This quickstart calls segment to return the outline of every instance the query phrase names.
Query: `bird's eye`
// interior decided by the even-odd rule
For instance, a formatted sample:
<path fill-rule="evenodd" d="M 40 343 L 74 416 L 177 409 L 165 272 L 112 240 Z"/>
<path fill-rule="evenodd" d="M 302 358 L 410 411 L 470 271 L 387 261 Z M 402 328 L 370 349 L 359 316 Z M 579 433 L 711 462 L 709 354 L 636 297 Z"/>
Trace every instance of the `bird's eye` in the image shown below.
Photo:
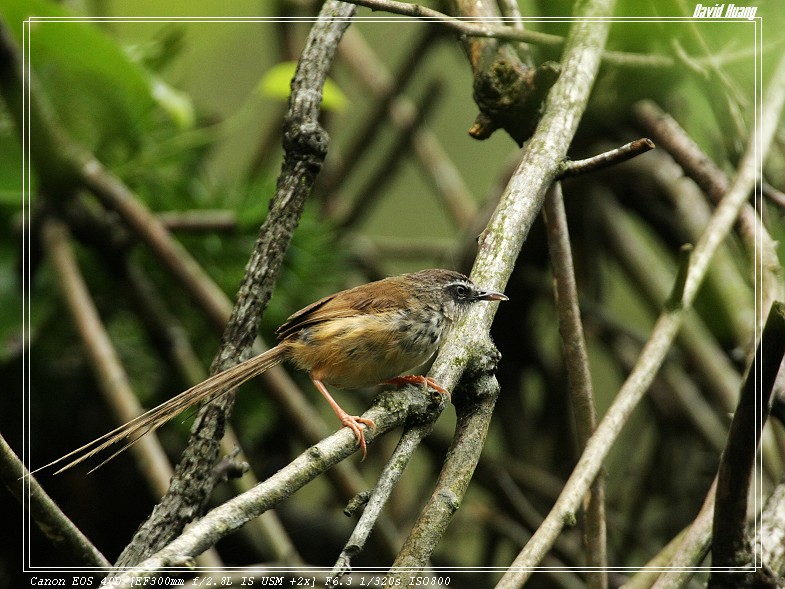
<path fill-rule="evenodd" d="M 459 284 L 454 287 L 454 291 L 456 296 L 459 298 L 466 298 L 468 294 L 468 289 L 466 286 L 462 285 Z"/>

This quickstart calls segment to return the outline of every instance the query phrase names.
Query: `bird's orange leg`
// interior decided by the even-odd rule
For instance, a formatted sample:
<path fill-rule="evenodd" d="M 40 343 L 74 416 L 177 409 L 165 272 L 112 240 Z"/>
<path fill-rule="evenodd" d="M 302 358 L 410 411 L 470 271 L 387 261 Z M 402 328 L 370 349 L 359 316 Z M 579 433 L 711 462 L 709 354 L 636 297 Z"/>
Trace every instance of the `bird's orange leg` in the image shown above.
<path fill-rule="evenodd" d="M 406 384 L 420 384 L 425 385 L 435 390 L 441 394 L 446 396 L 449 402 L 451 399 L 451 395 L 449 391 L 441 386 L 434 380 L 432 378 L 420 375 L 405 375 L 403 376 L 399 376 L 389 380 L 385 383 L 398 386 L 402 386 Z"/>
<path fill-rule="evenodd" d="M 341 422 L 343 426 L 350 428 L 357 439 L 358 444 L 362 452 L 362 460 L 366 459 L 367 451 L 366 444 L 363 431 L 359 424 L 369 426 L 372 430 L 376 429 L 375 423 L 370 419 L 350 415 L 338 405 L 331 395 L 322 381 L 311 375 L 311 379 L 316 387 L 325 398 Z"/>

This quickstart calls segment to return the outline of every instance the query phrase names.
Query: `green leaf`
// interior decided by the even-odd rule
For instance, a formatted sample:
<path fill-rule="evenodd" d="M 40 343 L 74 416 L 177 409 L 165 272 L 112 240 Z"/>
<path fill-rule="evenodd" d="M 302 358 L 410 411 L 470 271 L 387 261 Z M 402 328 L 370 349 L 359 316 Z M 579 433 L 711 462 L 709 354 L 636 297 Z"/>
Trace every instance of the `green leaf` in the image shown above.
<path fill-rule="evenodd" d="M 153 96 L 161 107 L 165 110 L 180 129 L 188 129 L 193 128 L 195 121 L 195 115 L 193 103 L 189 95 L 174 88 L 159 78 L 152 79 L 152 88 Z"/>
<path fill-rule="evenodd" d="M 262 96 L 284 101 L 288 100 L 290 93 L 290 82 L 294 75 L 297 63 L 293 61 L 279 63 L 274 66 L 263 75 L 257 87 L 258 93 Z M 345 110 L 348 104 L 348 99 L 337 84 L 328 78 L 325 82 L 323 92 L 322 107 L 326 110 L 341 112 Z"/>

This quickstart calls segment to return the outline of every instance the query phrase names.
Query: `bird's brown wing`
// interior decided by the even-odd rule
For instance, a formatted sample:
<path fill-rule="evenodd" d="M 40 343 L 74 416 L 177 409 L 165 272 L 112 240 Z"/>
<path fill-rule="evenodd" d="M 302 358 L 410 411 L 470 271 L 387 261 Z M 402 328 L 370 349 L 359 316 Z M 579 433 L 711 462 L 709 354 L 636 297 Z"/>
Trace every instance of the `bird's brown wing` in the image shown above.
<path fill-rule="evenodd" d="M 359 312 L 372 314 L 385 312 L 396 308 L 400 308 L 402 300 L 406 300 L 398 284 L 389 279 L 363 285 L 337 293 L 321 299 L 307 306 L 293 314 L 276 331 L 278 338 L 282 340 L 303 329 L 329 320 L 354 316 Z"/>
<path fill-rule="evenodd" d="M 301 309 L 290 316 L 276 331 L 279 340 L 283 340 L 307 326 L 321 321 L 322 309 L 337 295 L 330 295 L 319 300 Z"/>

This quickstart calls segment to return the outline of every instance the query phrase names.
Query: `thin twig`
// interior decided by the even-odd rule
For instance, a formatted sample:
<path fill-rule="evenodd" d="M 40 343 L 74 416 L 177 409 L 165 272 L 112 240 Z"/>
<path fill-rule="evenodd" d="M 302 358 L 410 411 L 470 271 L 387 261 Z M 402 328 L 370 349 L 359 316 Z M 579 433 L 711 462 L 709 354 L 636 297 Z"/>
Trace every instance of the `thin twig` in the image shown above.
<path fill-rule="evenodd" d="M 109 569 L 111 564 L 90 541 L 61 510 L 49 496 L 8 445 L 4 438 L 0 434 L 0 480 L 24 507 L 30 514 L 41 531 L 52 543 L 73 556 L 80 565 Z"/>
<path fill-rule="evenodd" d="M 577 286 L 574 271 L 568 226 L 560 182 L 555 182 L 548 191 L 543 209 L 548 239 L 548 247 L 555 283 L 554 287 L 564 361 L 570 386 L 570 398 L 575 416 L 579 447 L 582 451 L 596 428 L 597 416 L 585 337 L 580 315 Z M 604 502 L 604 485 L 602 476 L 597 476 L 585 501 L 584 532 L 588 567 L 596 569 L 588 573 L 588 588 L 604 588 L 608 586 L 607 572 L 606 529 Z"/>
<path fill-rule="evenodd" d="M 695 246 L 690 271 L 685 284 L 682 310 L 664 311 L 659 317 L 635 367 L 627 379 L 601 422 L 551 511 L 525 548 L 514 560 L 511 569 L 496 587 L 505 588 L 520 587 L 531 574 L 532 569 L 541 561 L 555 538 L 578 507 L 582 498 L 597 475 L 605 458 L 630 414 L 643 397 L 670 348 L 684 320 L 685 310 L 691 306 L 714 253 L 730 231 L 751 190 L 757 181 L 758 155 L 764 158 L 770 148 L 785 101 L 785 57 L 777 65 L 764 100 L 764 107 L 731 186 L 716 210 L 702 237 Z"/>
<path fill-rule="evenodd" d="M 555 35 L 478 22 L 472 22 L 449 16 L 425 6 L 392 0 L 357 0 L 352 3 L 375 10 L 379 10 L 416 18 L 430 22 L 437 22 L 461 34 L 474 37 L 494 38 L 511 41 L 516 41 L 552 47 L 558 47 L 564 42 L 564 38 Z"/>
<path fill-rule="evenodd" d="M 653 149 L 655 146 L 651 140 L 646 138 L 641 138 L 614 149 L 592 157 L 581 160 L 568 160 L 564 162 L 561 178 L 571 177 L 604 169 L 611 166 L 621 163 Z"/>
<path fill-rule="evenodd" d="M 433 430 L 433 421 L 406 429 L 401 437 L 393 453 L 387 462 L 372 491 L 361 516 L 332 570 L 331 575 L 339 577 L 345 574 L 351 570 L 351 559 L 361 552 L 378 518 L 392 491 L 402 475 L 420 443 Z"/>

